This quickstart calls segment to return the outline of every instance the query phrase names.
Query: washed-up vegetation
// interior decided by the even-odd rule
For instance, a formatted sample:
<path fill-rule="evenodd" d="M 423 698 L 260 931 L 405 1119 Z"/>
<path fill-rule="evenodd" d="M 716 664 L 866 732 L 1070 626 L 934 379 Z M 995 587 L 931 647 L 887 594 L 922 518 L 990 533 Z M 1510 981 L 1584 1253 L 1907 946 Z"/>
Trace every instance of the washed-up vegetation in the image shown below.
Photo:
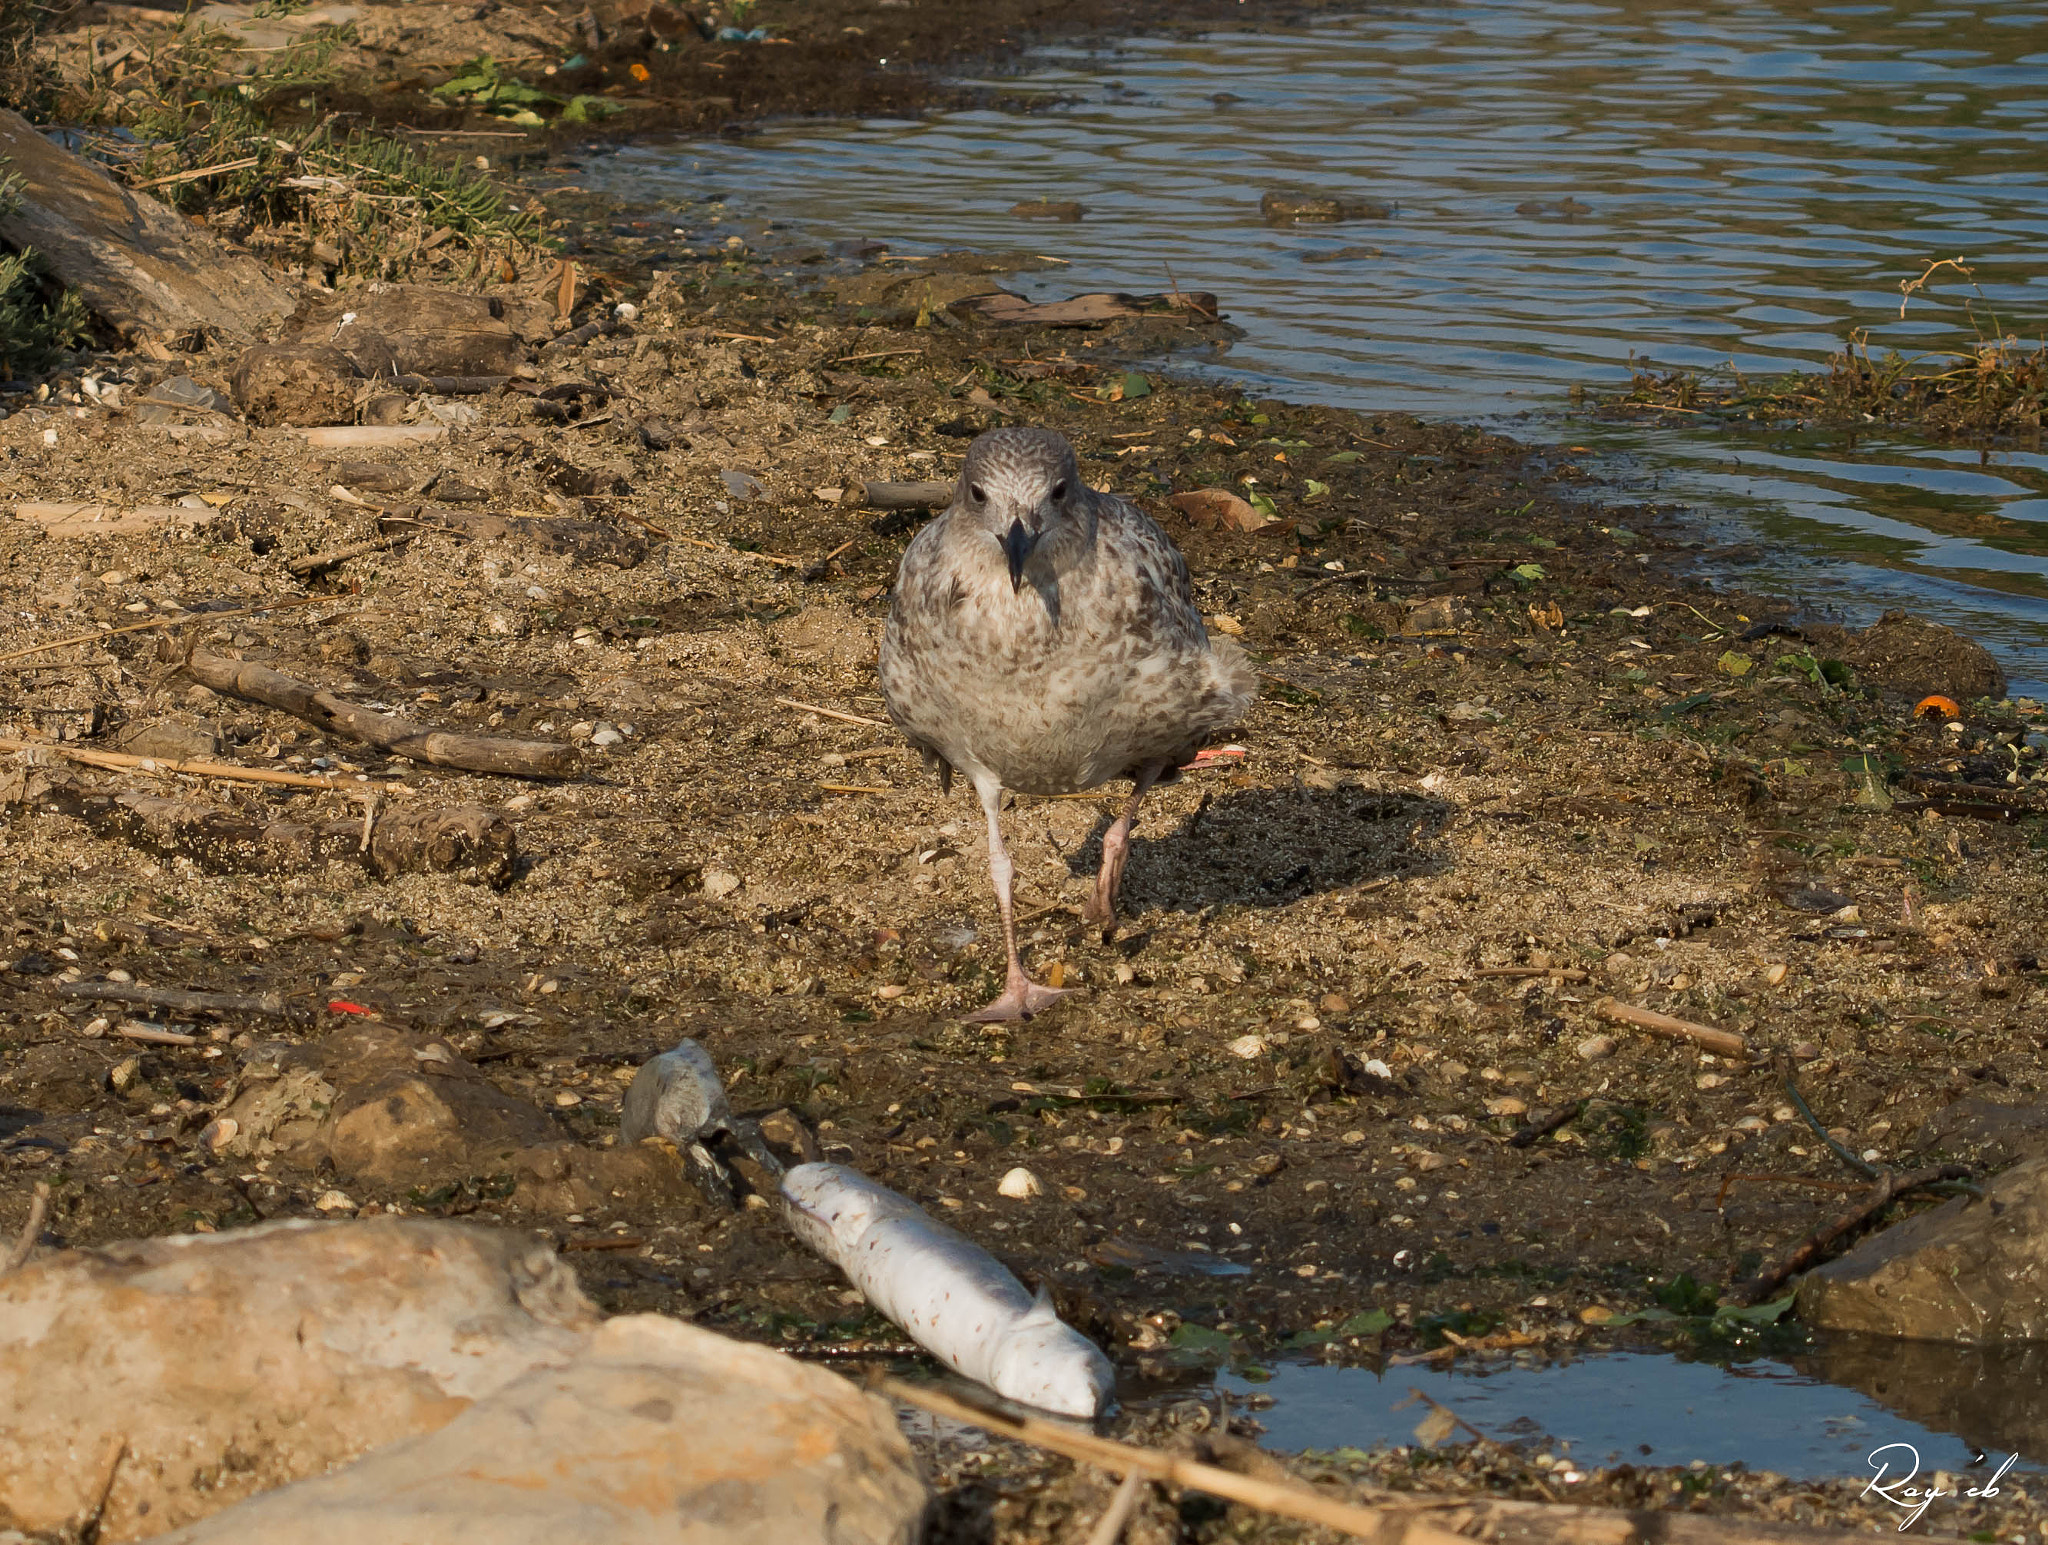
<path fill-rule="evenodd" d="M 1852 329 L 1840 352 L 1830 356 L 1824 370 L 1795 372 L 1770 380 L 1755 380 L 1732 368 L 1724 375 L 1687 370 L 1635 369 L 1628 389 L 1612 400 L 1610 407 L 1753 421 L 1875 421 L 1912 424 L 1941 434 L 1976 435 L 2040 429 L 2048 402 L 2048 342 L 2024 340 L 1992 321 L 1982 324 L 1973 305 L 1968 313 L 1977 327 L 1977 341 L 1964 348 L 1908 356 L 1893 349 L 1874 355 L 1865 328 Z M 1972 270 L 1945 259 L 1902 283 L 1901 312 L 1939 269 L 1953 269 L 1967 281 Z"/>
<path fill-rule="evenodd" d="M 32 250 L 14 254 L 0 253 L 0 377 L 10 378 L 47 367 L 62 351 L 81 340 L 87 327 L 84 310 L 77 297 L 48 282 Z M 19 179 L 0 174 L 0 219 L 18 208 Z"/>
<path fill-rule="evenodd" d="M 85 79 L 66 83 L 61 116 L 86 128 L 90 151 L 124 181 L 280 263 L 320 279 L 391 278 L 434 268 L 474 278 L 492 257 L 515 263 L 543 241 L 538 204 L 516 197 L 478 170 L 433 157 L 390 135 L 346 126 L 346 116 L 332 112 L 305 122 L 318 90 L 338 78 L 338 56 L 354 39 L 354 23 L 311 27 L 248 70 L 241 33 L 187 15 L 168 34 L 105 52 L 88 47 Z"/>

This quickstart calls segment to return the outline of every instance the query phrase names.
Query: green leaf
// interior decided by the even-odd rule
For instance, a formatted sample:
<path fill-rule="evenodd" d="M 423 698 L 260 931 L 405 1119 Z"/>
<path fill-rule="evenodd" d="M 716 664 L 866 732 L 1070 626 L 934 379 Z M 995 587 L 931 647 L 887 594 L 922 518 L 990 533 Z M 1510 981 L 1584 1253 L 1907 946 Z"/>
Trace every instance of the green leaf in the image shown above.
<path fill-rule="evenodd" d="M 1716 663 L 1716 668 L 1722 673 L 1738 678 L 1744 676 L 1753 668 L 1754 662 L 1748 655 L 1732 650 L 1722 652 Z"/>
<path fill-rule="evenodd" d="M 1376 1308 L 1355 1313 L 1335 1327 L 1333 1334 L 1340 1338 L 1381 1334 L 1393 1324 L 1393 1317 L 1386 1310 Z"/>
<path fill-rule="evenodd" d="M 571 99 L 564 110 L 563 121 L 569 123 L 586 123 L 624 110 L 620 105 L 601 97 L 579 94 Z"/>
<path fill-rule="evenodd" d="M 1308 499 L 1317 499 L 1328 495 L 1332 488 L 1329 484 L 1311 478 L 1305 480 Z"/>
<path fill-rule="evenodd" d="M 1525 539 L 1528 544 L 1541 549 L 1557 549 L 1559 544 L 1553 540 L 1539 535 L 1529 535 Z"/>
<path fill-rule="evenodd" d="M 1635 533 L 1625 528 L 1618 527 L 1609 528 L 1607 533 L 1617 544 L 1625 547 L 1633 545 L 1639 540 Z"/>
<path fill-rule="evenodd" d="M 1528 562 L 1516 566 L 1509 571 L 1512 577 L 1525 584 L 1531 584 L 1546 577 L 1546 571 L 1541 565 L 1533 562 Z"/>
<path fill-rule="evenodd" d="M 1171 1335 L 1170 1344 L 1174 1349 L 1204 1357 L 1227 1357 L 1235 1343 L 1233 1337 L 1216 1329 L 1192 1323 L 1182 1323 Z"/>
<path fill-rule="evenodd" d="M 1136 372 L 1126 372 L 1122 377 L 1123 395 L 1125 401 L 1150 395 L 1153 389 L 1149 379 L 1143 374 Z"/>
<path fill-rule="evenodd" d="M 843 425 L 849 421 L 852 413 L 851 404 L 842 403 L 834 408 L 828 416 L 828 422 L 834 425 Z"/>
<path fill-rule="evenodd" d="M 1325 458 L 1327 463 L 1346 465 L 1353 464 L 1363 459 L 1364 453 L 1356 450 L 1350 450 L 1331 454 Z"/>
<path fill-rule="evenodd" d="M 1748 1307 L 1720 1305 L 1714 1316 L 1717 1320 L 1731 1320 L 1750 1325 L 1776 1324 L 1791 1310 L 1796 1298 L 1796 1292 L 1768 1302 Z"/>

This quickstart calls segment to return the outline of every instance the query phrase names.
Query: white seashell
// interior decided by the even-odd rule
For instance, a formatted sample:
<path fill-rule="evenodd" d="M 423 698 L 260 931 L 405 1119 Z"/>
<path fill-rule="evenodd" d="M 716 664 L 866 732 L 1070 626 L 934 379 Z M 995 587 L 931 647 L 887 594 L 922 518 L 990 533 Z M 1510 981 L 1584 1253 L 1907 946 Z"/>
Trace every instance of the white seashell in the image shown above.
<path fill-rule="evenodd" d="M 1253 1034 L 1247 1034 L 1230 1042 L 1227 1049 L 1231 1054 L 1239 1058 L 1249 1060 L 1264 1055 L 1269 1045 L 1264 1037 Z"/>
<path fill-rule="evenodd" d="M 1035 1198 L 1043 1194 L 1043 1185 L 1037 1176 L 1028 1169 L 1020 1166 L 1012 1168 L 1003 1176 L 998 1185 L 998 1193 L 1007 1198 L 1022 1200 Z"/>

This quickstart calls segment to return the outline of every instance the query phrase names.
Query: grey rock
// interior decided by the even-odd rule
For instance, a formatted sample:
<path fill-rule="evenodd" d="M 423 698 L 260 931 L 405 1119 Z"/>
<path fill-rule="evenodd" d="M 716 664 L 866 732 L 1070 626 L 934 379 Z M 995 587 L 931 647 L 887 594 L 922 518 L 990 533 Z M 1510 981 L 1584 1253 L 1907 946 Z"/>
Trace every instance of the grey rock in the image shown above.
<path fill-rule="evenodd" d="M 577 1360 L 518 1379 L 422 1439 L 393 1443 L 348 1468 L 275 1491 L 160 1539 L 163 1545 L 274 1545 L 277 1541 L 318 1540 L 327 1545 L 671 1545 L 688 1540 L 731 1545 L 913 1545 L 928 1497 L 889 1403 L 824 1370 L 654 1314 L 607 1321 Z"/>
<path fill-rule="evenodd" d="M 2033 1159 L 2012 1168 L 1989 1185 L 1985 1200 L 1960 1197 L 1866 1239 L 1849 1253 L 1805 1276 L 1798 1291 L 1798 1311 L 1803 1321 L 1815 1327 L 1914 1339 L 1979 1345 L 2048 1339 L 2048 1159 Z"/>
<path fill-rule="evenodd" d="M 1916 1151 L 2001 1166 L 2023 1159 L 2048 1157 L 2048 1102 L 2001 1100 L 1987 1094 L 1965 1096 L 1927 1118 L 1915 1134 Z"/>
<path fill-rule="evenodd" d="M 623 1100 L 619 1132 L 621 1146 L 659 1137 L 676 1147 L 697 1187 L 715 1204 L 730 1207 L 736 1203 L 732 1182 L 710 1147 L 718 1139 L 728 1137 L 772 1176 L 780 1178 L 784 1166 L 768 1147 L 756 1123 L 735 1118 L 714 1062 L 699 1044 L 686 1038 L 671 1050 L 647 1061 L 638 1071 Z"/>

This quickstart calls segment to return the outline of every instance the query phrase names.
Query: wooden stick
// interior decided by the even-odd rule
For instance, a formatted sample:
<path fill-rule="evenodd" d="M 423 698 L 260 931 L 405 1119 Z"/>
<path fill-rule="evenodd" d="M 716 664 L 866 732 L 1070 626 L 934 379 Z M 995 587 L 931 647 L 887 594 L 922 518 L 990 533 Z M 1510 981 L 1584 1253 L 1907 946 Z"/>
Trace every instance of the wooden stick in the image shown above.
<path fill-rule="evenodd" d="M 251 995 L 229 994 L 111 982 L 60 982 L 55 988 L 60 997 L 161 1008 L 184 1013 L 252 1014 L 276 1017 L 289 1013 L 285 1000 L 278 994 Z"/>
<path fill-rule="evenodd" d="M 1526 979 L 1556 976 L 1566 981 L 1581 982 L 1589 979 L 1589 973 L 1581 969 L 1569 968 L 1542 968 L 1531 966 L 1514 966 L 1510 967 L 1484 968 L 1474 971 L 1475 978 L 1488 979 Z"/>
<path fill-rule="evenodd" d="M 777 696 L 773 701 L 779 705 L 806 712 L 814 713 L 827 718 L 858 725 L 885 728 L 894 728 L 890 723 Z"/>
<path fill-rule="evenodd" d="M 418 532 L 404 532 L 374 539 L 362 541 L 292 559 L 287 564 L 287 570 L 296 577 L 304 578 L 337 566 L 350 559 L 405 545 L 417 536 Z"/>
<path fill-rule="evenodd" d="M 1784 1282 L 1824 1261 L 1838 1241 L 1864 1226 L 1901 1197 L 1913 1191 L 1969 1177 L 1972 1172 L 1968 1165 L 1950 1164 L 1907 1174 L 1887 1172 L 1855 1208 L 1808 1236 L 1776 1264 L 1736 1287 L 1733 1295 L 1743 1304 L 1759 1303 Z"/>
<path fill-rule="evenodd" d="M 859 538 L 853 538 L 843 543 L 803 571 L 802 578 L 809 583 L 824 578 L 830 564 L 857 544 Z"/>
<path fill-rule="evenodd" d="M 1690 1041 L 1717 1055 L 1733 1058 L 1745 1058 L 1749 1052 L 1748 1040 L 1740 1034 L 1699 1024 L 1621 1002 L 1611 997 L 1604 997 L 1593 1006 L 1595 1014 L 1613 1023 L 1644 1029 L 1671 1039 Z"/>
<path fill-rule="evenodd" d="M 1088 1537 L 1087 1545 L 1117 1545 L 1137 1501 L 1144 1478 L 1134 1470 L 1124 1474 L 1109 1504 Z"/>
<path fill-rule="evenodd" d="M 162 1029 L 152 1026 L 131 1022 L 113 1028 L 108 1034 L 140 1043 L 186 1047 L 198 1044 L 199 1037 L 189 1034 Z"/>
<path fill-rule="evenodd" d="M 253 662 L 225 658 L 194 650 L 182 660 L 180 669 L 216 692 L 269 706 L 299 717 L 325 732 L 357 740 L 410 760 L 461 770 L 522 777 L 561 778 L 573 775 L 578 761 L 574 748 L 564 743 L 448 733 L 398 716 L 380 713 L 345 700 L 315 686 Z"/>
<path fill-rule="evenodd" d="M 842 794 L 851 794 L 881 796 L 900 792 L 892 786 L 858 786 L 827 783 L 820 782 L 817 786 L 821 791 Z"/>
<path fill-rule="evenodd" d="M 250 156 L 214 165 L 179 172 L 131 184 L 134 189 L 143 190 L 166 186 L 247 169 L 256 166 L 261 157 Z"/>
<path fill-rule="evenodd" d="M 325 775 L 310 775 L 200 761 L 184 761 L 85 750 L 52 743 L 26 741 L 0 737 L 0 751 L 43 751 L 86 765 L 115 770 L 139 770 L 233 781 L 324 789 L 360 796 L 374 788 L 407 788 L 399 783 L 372 784 L 367 778 L 356 781 Z"/>
<path fill-rule="evenodd" d="M 932 482 L 909 483 L 880 481 L 863 482 L 863 501 L 867 507 L 893 510 L 914 509 L 943 509 L 951 502 L 956 485 L 952 483 Z"/>
<path fill-rule="evenodd" d="M 927 351 L 922 347 L 892 349 L 842 356 L 826 362 L 827 366 L 856 362 L 911 355 L 922 355 Z"/>
<path fill-rule="evenodd" d="M 751 559 L 789 568 L 802 568 L 800 560 L 782 555 L 750 551 L 695 538 L 671 535 L 671 539 L 704 549 L 732 556 Z"/>
<path fill-rule="evenodd" d="M 1475 1545 L 1475 1540 L 1515 1539 L 1525 1545 L 1814 1545 L 1848 1545 L 1858 1537 L 1852 1531 L 1772 1523 L 1738 1517 L 1527 1502 L 1481 1497 L 1430 1497 L 1370 1490 L 1361 1505 L 1295 1481 L 1275 1482 L 1100 1437 L 1091 1432 L 1041 1418 L 985 1410 L 936 1390 L 882 1377 L 870 1386 L 900 1402 L 1126 1476 L 1134 1474 L 1338 1530 L 1373 1545 Z"/>
<path fill-rule="evenodd" d="M 335 599 L 328 596 L 309 596 L 223 612 L 198 613 L 182 612 L 175 616 L 131 624 L 35 645 L 0 656 L 0 663 L 7 663 L 40 653 L 120 635 L 161 629 L 198 621 L 212 622 L 242 617 L 261 612 L 282 610 L 321 604 Z"/>
<path fill-rule="evenodd" d="M 4 1261 L 0 1261 L 0 1275 L 8 1274 L 24 1265 L 33 1251 L 47 1215 L 51 1189 L 47 1182 L 39 1181 L 35 1186 L 29 1213 L 19 1234 Z"/>

